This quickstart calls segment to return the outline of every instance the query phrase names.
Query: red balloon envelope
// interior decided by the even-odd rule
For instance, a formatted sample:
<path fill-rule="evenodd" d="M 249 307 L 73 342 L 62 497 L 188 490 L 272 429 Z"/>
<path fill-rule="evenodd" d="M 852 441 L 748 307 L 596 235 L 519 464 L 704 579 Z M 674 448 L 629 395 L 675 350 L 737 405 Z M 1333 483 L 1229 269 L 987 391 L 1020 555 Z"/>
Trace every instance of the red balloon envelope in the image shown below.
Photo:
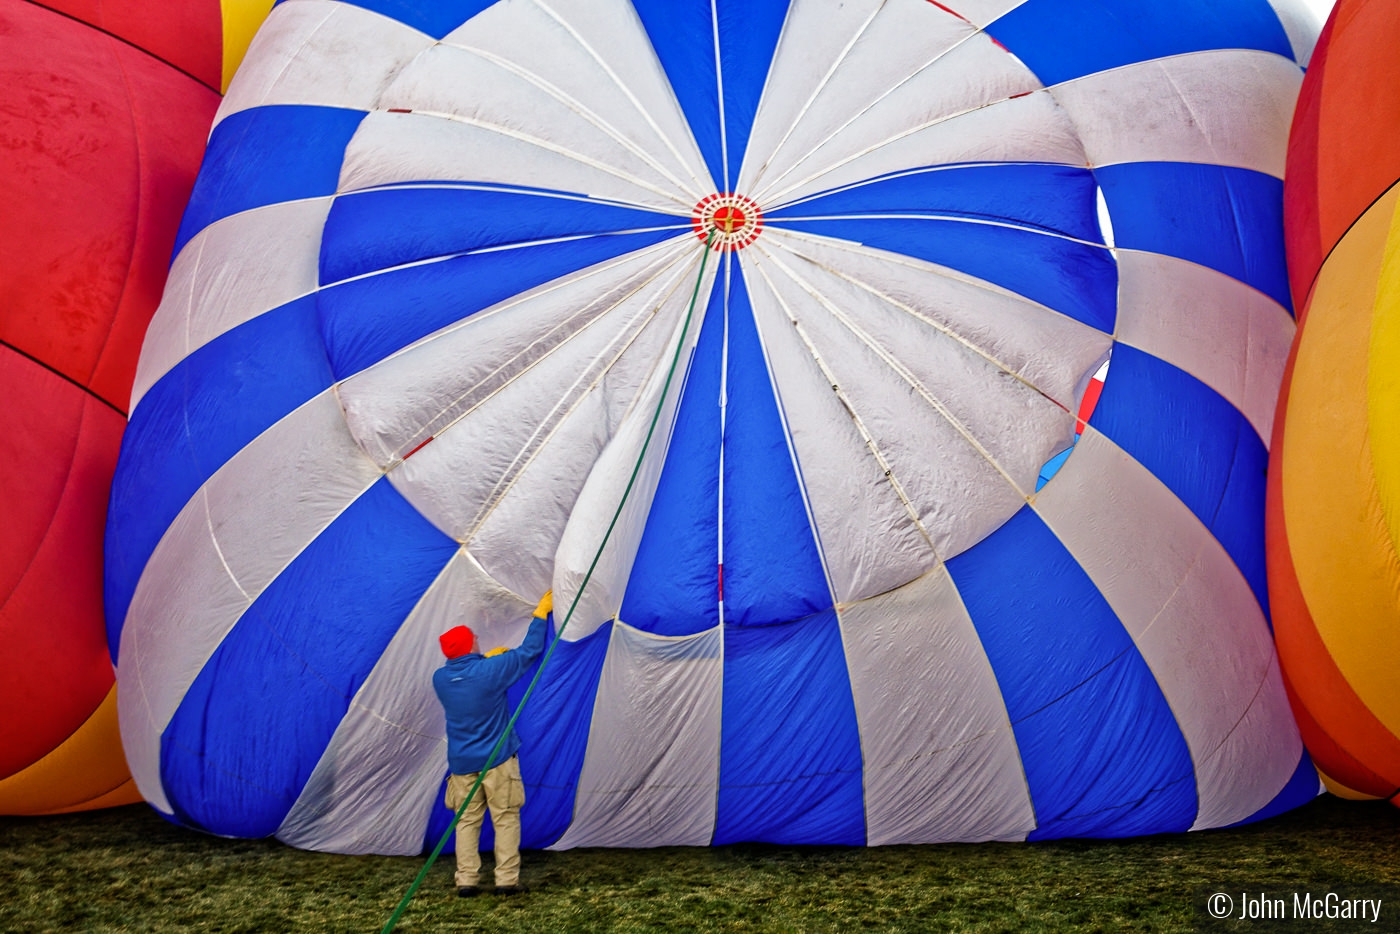
<path fill-rule="evenodd" d="M 244 2 L 225 15 L 218 1 L 162 2 L 147 0 L 0 0 L 0 202 L 5 205 L 0 241 L 0 427 L 6 455 L 0 474 L 5 519 L 0 525 L 0 813 L 34 815 L 137 801 L 117 736 L 113 677 L 102 616 L 102 539 L 108 491 L 122 433 L 141 339 L 163 288 L 174 238 L 231 65 L 271 2 Z"/>

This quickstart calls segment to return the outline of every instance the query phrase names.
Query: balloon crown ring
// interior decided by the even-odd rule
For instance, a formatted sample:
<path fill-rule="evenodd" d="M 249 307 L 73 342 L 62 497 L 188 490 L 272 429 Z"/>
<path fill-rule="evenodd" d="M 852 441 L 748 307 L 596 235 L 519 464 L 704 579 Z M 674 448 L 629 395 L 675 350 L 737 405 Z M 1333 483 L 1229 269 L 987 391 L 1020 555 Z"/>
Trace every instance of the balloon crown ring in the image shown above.
<path fill-rule="evenodd" d="M 692 225 L 698 237 L 703 241 L 708 241 L 714 235 L 712 246 L 717 251 L 738 250 L 752 243 L 759 235 L 763 226 L 763 216 L 758 204 L 746 196 L 733 193 L 714 193 L 700 200 L 692 210 Z"/>

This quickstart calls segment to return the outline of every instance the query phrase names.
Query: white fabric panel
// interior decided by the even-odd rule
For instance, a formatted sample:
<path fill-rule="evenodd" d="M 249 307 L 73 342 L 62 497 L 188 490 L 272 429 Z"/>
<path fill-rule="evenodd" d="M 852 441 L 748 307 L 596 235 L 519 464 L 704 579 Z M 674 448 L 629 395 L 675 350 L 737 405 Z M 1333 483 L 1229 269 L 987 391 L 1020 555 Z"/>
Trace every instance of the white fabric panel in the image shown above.
<path fill-rule="evenodd" d="M 583 486 L 617 426 L 622 424 L 630 409 L 643 403 L 647 378 L 663 360 L 669 361 L 670 331 L 659 316 L 648 321 L 625 352 L 597 372 L 586 391 L 577 395 L 568 414 L 541 441 L 541 447 L 499 481 L 504 489 L 473 531 L 469 544 L 491 573 L 526 596 L 551 588 L 557 550 Z M 451 451 L 463 451 L 469 443 L 457 438 L 455 429 L 447 434 L 438 471 L 451 470 Z M 493 444 L 504 417 L 498 417 L 494 423 L 488 418 L 478 421 L 471 429 L 474 436 L 486 435 L 481 445 Z M 694 266 L 679 266 L 672 271 L 681 290 L 688 291 L 693 284 Z M 653 444 L 663 444 L 666 420 L 659 422 Z M 698 333 L 700 308 L 692 325 Z M 670 301 L 675 305 L 681 294 L 677 290 Z M 645 307 L 634 301 L 629 311 Z M 446 479 L 439 479 L 437 488 L 445 488 Z M 571 639 L 579 629 L 570 624 Z M 658 305 L 653 295 L 652 312 Z M 640 487 L 632 495 L 643 495 Z M 427 460 L 425 470 L 435 463 Z"/>
<path fill-rule="evenodd" d="M 1266 446 L 1270 443 L 1278 392 L 1296 325 L 1288 311 L 1266 295 L 1223 273 L 1179 259 L 1159 254 L 1119 250 L 1118 340 L 1151 354 L 1187 372 L 1216 390 L 1247 418 Z"/>
<path fill-rule="evenodd" d="M 1047 92 L 1039 91 L 972 109 L 916 127 L 901 130 L 859 152 L 845 154 L 808 172 L 806 161 L 771 191 L 763 193 L 763 204 L 787 204 L 818 193 L 919 166 L 962 163 L 1023 161 L 1083 165 L 1086 160 L 1075 128 Z"/>
<path fill-rule="evenodd" d="M 635 150 L 673 180 L 674 187 L 687 193 L 690 205 L 715 189 L 687 123 L 634 9 L 627 0 L 536 0 L 532 2 L 506 2 L 490 7 L 444 38 L 444 44 L 458 46 L 488 57 L 554 93 L 566 88 L 571 104 L 591 122 L 608 129 L 619 144 Z M 528 119 L 536 127 L 556 128 L 542 113 L 514 114 L 514 120 Z M 465 87 L 457 89 L 474 108 L 484 103 L 477 88 Z M 519 42 L 521 34 L 531 37 L 528 43 Z"/>
<path fill-rule="evenodd" d="M 468 545 L 493 575 L 521 595 L 539 594 L 553 587 L 557 550 L 587 477 L 609 441 L 609 427 L 619 422 L 619 411 L 636 392 L 614 392 L 600 388 L 615 378 L 624 385 L 632 382 L 633 376 L 645 376 L 642 353 L 624 358 L 592 390 L 579 396 L 572 407 L 536 450 L 521 451 L 521 463 L 511 465 L 510 473 L 494 478 L 498 483 L 491 502 L 472 532 Z M 422 468 L 446 477 L 456 464 L 469 458 L 471 439 L 484 439 L 495 446 L 488 424 L 477 422 L 469 435 L 449 434 L 439 460 Z M 602 618 L 587 623 L 581 615 L 570 622 L 566 638 L 580 638 L 585 624 L 590 632 Z M 650 342 L 666 336 L 660 330 L 644 335 Z M 427 488 L 427 480 L 415 473 L 413 480 Z M 595 530 L 594 549 L 604 529 Z M 616 468 L 630 470 L 631 464 Z"/>
<path fill-rule="evenodd" d="M 1279 18 L 1289 39 L 1297 63 L 1305 69 L 1309 64 L 1311 56 L 1323 25 L 1315 5 L 1299 0 L 1269 0 Z"/>
<path fill-rule="evenodd" d="M 774 235 L 746 251 L 744 259 L 794 314 L 800 336 L 824 362 L 842 397 L 875 440 L 885 465 L 914 507 L 938 554 L 945 560 L 984 538 L 1026 502 L 1044 462 L 1073 442 L 1075 405 L 1094 368 L 1108 355 L 1109 336 L 999 292 L 985 297 L 963 282 L 940 282 L 936 267 L 843 246 Z M 1021 380 L 1027 359 L 1038 359 L 1037 374 L 1047 377 L 1059 402 Z M 952 291 L 971 305 L 940 317 L 937 299 Z M 933 325 L 941 317 L 958 319 L 964 333 L 953 336 Z M 974 320 L 984 303 L 1003 312 L 979 324 Z M 1041 326 L 1018 335 L 1016 312 Z M 776 247 L 789 244 L 808 255 L 794 255 Z M 1026 338 L 1051 337 L 1045 346 Z"/>
<path fill-rule="evenodd" d="M 945 841 L 1022 840 L 1035 826 L 1035 817 L 1014 736 L 995 677 L 966 610 L 946 569 L 941 566 L 898 590 L 838 609 L 861 741 L 868 846 Z"/>
<path fill-rule="evenodd" d="M 769 251 L 808 277 L 824 277 L 820 280 L 854 296 L 842 307 L 856 314 L 871 300 L 878 300 L 874 308 L 922 322 L 915 354 L 923 353 L 925 344 L 957 345 L 966 356 L 988 359 L 1004 374 L 1069 409 L 1076 409 L 1090 375 L 1108 355 L 1113 340 L 1109 335 L 1000 286 L 948 267 L 847 241 L 770 227 L 756 246 Z"/>
<path fill-rule="evenodd" d="M 684 216 L 687 224 L 692 204 L 682 194 L 653 190 L 603 164 L 572 152 L 552 149 L 548 134 L 523 136 L 508 127 L 475 124 L 462 119 L 423 113 L 371 112 L 362 122 L 346 148 L 339 184 L 341 192 L 382 185 L 419 181 L 426 178 L 538 187 L 546 183 L 550 188 Z"/>
<path fill-rule="evenodd" d="M 1073 455 L 1037 497 L 1036 510 L 1093 581 L 1130 634 L 1164 694 L 1191 751 L 1200 803 L 1195 830 L 1243 820 L 1268 803 L 1290 778 L 1301 754 L 1301 742 L 1280 681 L 1270 630 L 1251 589 L 1221 545 L 1180 500 L 1151 473 L 1092 427 L 1087 427 Z"/>
<path fill-rule="evenodd" d="M 628 304 L 655 297 L 656 279 L 674 280 L 676 267 L 693 264 L 698 254 L 696 240 L 689 236 L 583 269 L 525 292 L 470 315 L 419 340 L 339 383 L 338 390 L 350 431 L 365 451 L 385 470 L 394 465 L 429 438 L 438 436 L 497 395 L 510 391 L 522 375 L 541 369 L 559 371 L 549 385 L 535 387 L 534 393 L 558 394 L 559 386 L 585 368 L 607 342 L 628 331 Z M 589 351 L 571 360 L 580 346 Z"/>
<path fill-rule="evenodd" d="M 699 197 L 712 190 L 698 149 L 634 11 L 621 0 L 504 3 L 485 11 L 449 36 L 440 52 L 395 76 L 378 100 L 379 108 L 411 110 L 415 113 L 370 113 L 348 146 L 340 180 L 342 191 L 426 178 L 549 187 L 687 216 Z M 512 38 L 522 28 L 537 30 L 541 41 L 523 46 Z"/>
<path fill-rule="evenodd" d="M 1104 244 L 1115 252 L 1111 254 L 1116 261 L 1118 256 L 1111 216 L 1102 187 L 1096 187 L 1096 211 L 1097 219 Z"/>
<path fill-rule="evenodd" d="M 790 8 L 754 123 L 737 190 L 741 192 L 760 191 L 804 157 L 808 151 L 885 94 L 909 81 L 917 81 L 921 72 L 975 33 L 974 27 L 929 3 L 866 1 L 837 4 L 799 0 Z"/>
<path fill-rule="evenodd" d="M 643 268 L 631 267 L 632 276 L 618 289 L 564 289 L 541 300 L 542 309 L 521 305 L 481 330 L 462 328 L 445 347 L 423 346 L 442 367 L 466 369 L 477 358 L 476 347 L 493 345 L 510 349 L 513 327 L 526 336 L 520 343 L 541 365 L 514 372 L 497 390 L 475 401 L 468 413 L 389 475 L 396 487 L 416 508 L 448 534 L 469 545 L 487 570 L 522 595 L 536 595 L 551 587 L 555 553 L 586 478 L 659 363 L 664 358 L 693 282 L 697 250 L 692 240 L 663 252 Z M 605 315 L 539 354 L 529 347 L 533 323 L 564 322 L 563 310 L 583 308 L 596 296 Z M 409 379 L 427 370 L 421 357 L 408 353 L 394 372 Z M 392 393 L 402 394 L 402 382 Z"/>
<path fill-rule="evenodd" d="M 170 810 L 159 780 L 160 735 L 209 657 L 257 597 L 334 519 L 382 475 L 376 466 L 363 456 L 347 434 L 335 396 L 327 390 L 295 410 L 237 453 L 198 491 L 173 522 L 152 555 L 138 583 L 121 634 L 119 672 L 119 720 L 128 762 L 142 794 L 158 808 Z"/>
<path fill-rule="evenodd" d="M 847 100 L 831 99 L 832 113 L 825 107 L 836 92 L 826 89 L 804 116 L 784 151 L 798 158 L 793 164 L 765 171 L 763 180 L 750 195 L 765 205 L 785 203 L 813 193 L 920 166 L 968 162 L 1037 161 L 1084 165 L 1084 154 L 1073 125 L 1036 78 L 1017 59 L 993 47 L 989 36 L 978 34 L 955 47 L 918 74 L 873 101 L 862 89 L 860 75 L 852 75 Z"/>
<path fill-rule="evenodd" d="M 1261 701 L 1250 706 L 1234 729 L 1214 753 L 1211 771 L 1231 779 L 1239 776 L 1238 762 L 1267 762 L 1269 767 L 1241 789 L 1240 801 L 1222 796 L 1206 807 L 1204 802 L 1191 829 L 1196 830 L 1227 826 L 1247 817 L 1274 799 L 1292 777 L 1304 749 L 1284 687 L 1279 659 L 1275 653 L 1258 689 Z M 1326 788 L 1319 788 L 1317 794 L 1323 793 Z"/>
<path fill-rule="evenodd" d="M 384 83 L 415 56 L 436 44 L 434 38 L 393 19 L 347 3 L 324 0 L 289 0 L 274 7 L 257 33 L 216 114 L 215 125 L 233 113 L 259 106 L 282 104 L 315 105 L 372 110 Z"/>
<path fill-rule="evenodd" d="M 1017 394 L 1013 381 L 998 379 L 999 371 L 948 341 L 930 340 L 916 321 L 885 322 L 893 340 L 886 343 L 840 312 L 857 310 L 857 302 L 877 302 L 811 267 L 798 271 L 765 248 L 750 262 L 795 316 L 798 330 L 821 360 L 851 411 L 875 442 L 892 482 L 898 482 L 943 561 L 991 532 L 1024 503 L 1040 464 L 1072 440 L 1072 416 L 1030 391 Z M 1031 422 L 1051 420 L 1061 425 L 1045 451 L 1027 458 L 1010 432 L 1018 416 Z M 946 396 L 971 390 L 974 404 L 998 424 L 989 432 L 980 432 L 966 417 L 977 412 Z M 929 367 L 915 372 L 903 361 L 921 358 Z M 997 399 L 998 389 L 1009 390 L 1011 398 Z M 932 387 L 923 381 L 929 376 L 942 377 Z M 864 309 L 870 318 L 881 309 Z"/>
<path fill-rule="evenodd" d="M 700 332 L 706 301 L 721 263 L 709 259 L 688 328 L 685 322 L 702 249 L 692 248 L 690 263 L 677 264 L 675 286 L 666 296 L 657 318 L 670 328 L 663 352 L 648 354 L 650 369 L 640 390 L 631 395 L 622 418 L 611 417 L 606 421 L 612 435 L 593 464 L 569 516 L 554 559 L 555 605 L 568 608 L 582 589 L 583 593 L 562 638 L 576 641 L 590 634 L 618 613 L 664 462 L 689 363 Z M 599 547 L 621 503 L 623 508 L 600 554 Z M 681 349 L 673 374 L 671 368 L 679 341 Z M 597 555 L 596 569 L 582 586 Z M 630 492 L 626 491 L 636 469 L 636 478 Z M 654 418 L 656 427 L 647 441 Z"/>
<path fill-rule="evenodd" d="M 645 633 L 620 623 L 614 625 L 598 688 L 575 805 L 574 818 L 567 831 L 550 849 L 566 849 L 582 846 L 633 847 L 708 845 L 713 835 L 718 788 L 723 639 L 720 627 L 686 637 L 663 637 Z"/>
<path fill-rule="evenodd" d="M 552 151 L 569 153 L 601 167 L 659 197 L 673 196 L 677 210 L 690 208 L 701 196 L 680 187 L 679 180 L 653 160 L 651 164 L 625 137 L 581 111 L 578 103 L 562 91 L 532 81 L 479 54 L 440 45 L 421 56 L 398 75 L 381 100 L 385 108 L 408 108 L 433 115 L 449 115 L 481 127 L 497 128 L 515 138 L 537 140 Z M 545 176 L 535 178 L 536 185 L 546 181 Z"/>
<path fill-rule="evenodd" d="M 753 312 L 778 402 L 801 478 L 836 602 L 849 603 L 897 588 L 936 566 L 941 560 L 905 505 L 823 371 L 793 325 L 793 314 L 755 259 L 761 254 L 751 247 L 741 254 Z"/>
<path fill-rule="evenodd" d="M 490 578 L 465 551 L 459 551 L 427 590 L 365 679 L 298 799 L 276 833 L 279 840 L 300 848 L 335 853 L 418 855 L 433 810 L 443 806 L 437 794 L 447 767 L 444 713 L 432 687 L 432 675 L 444 662 L 436 637 L 457 624 L 471 626 L 483 646 L 517 646 L 524 638 L 533 607 Z"/>
<path fill-rule="evenodd" d="M 1142 160 L 1216 164 L 1250 169 L 1282 179 L 1290 124 L 1302 77 L 1302 70 L 1290 60 L 1271 53 L 1234 49 L 1199 52 L 1132 64 L 1061 83 L 1049 90 L 1077 126 L 1091 167 Z M 1240 100 L 1248 100 L 1251 106 L 1241 107 Z"/>
<path fill-rule="evenodd" d="M 261 314 L 317 289 L 321 235 L 333 198 L 329 197 L 273 204 L 223 218 L 193 236 L 173 262 L 161 302 L 147 330 L 135 378 L 131 404 L 133 409 L 151 386 L 188 355 L 224 333 Z"/>

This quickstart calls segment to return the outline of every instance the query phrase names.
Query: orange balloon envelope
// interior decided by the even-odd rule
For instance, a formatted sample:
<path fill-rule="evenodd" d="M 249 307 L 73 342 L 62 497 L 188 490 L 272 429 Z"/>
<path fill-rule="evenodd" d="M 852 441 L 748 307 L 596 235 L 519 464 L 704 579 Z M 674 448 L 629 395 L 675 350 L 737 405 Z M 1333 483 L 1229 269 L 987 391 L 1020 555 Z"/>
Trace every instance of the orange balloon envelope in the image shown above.
<path fill-rule="evenodd" d="M 1345 796 L 1395 799 L 1400 788 L 1400 542 L 1400 367 L 1400 59 L 1400 8 L 1391 0 L 1340 0 L 1313 56 L 1295 116 L 1287 163 L 1285 200 L 1288 258 L 1299 326 L 1281 396 L 1271 454 L 1268 499 L 1269 589 L 1281 665 L 1305 741 L 1331 790 Z"/>
<path fill-rule="evenodd" d="M 0 202 L 5 205 L 0 237 L 0 424 L 7 457 L 0 471 L 5 506 L 0 548 L 0 813 L 37 815 L 139 801 L 117 735 L 113 671 L 106 644 L 102 605 L 102 540 L 107 502 L 142 336 L 163 289 L 175 235 L 222 91 L 272 0 L 165 0 L 0 0 Z"/>

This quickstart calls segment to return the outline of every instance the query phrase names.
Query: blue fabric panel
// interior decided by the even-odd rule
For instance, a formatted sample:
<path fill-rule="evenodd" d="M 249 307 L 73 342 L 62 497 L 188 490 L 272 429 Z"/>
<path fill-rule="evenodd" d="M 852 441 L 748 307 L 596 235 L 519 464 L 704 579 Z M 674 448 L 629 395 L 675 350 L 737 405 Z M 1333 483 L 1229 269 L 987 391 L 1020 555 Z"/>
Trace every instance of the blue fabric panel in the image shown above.
<path fill-rule="evenodd" d="M 1298 765 L 1290 779 L 1275 797 L 1261 809 L 1243 820 L 1228 826 L 1239 826 L 1266 819 L 1307 804 L 1319 794 L 1320 780 L 1315 767 L 1307 751 L 1303 749 Z"/>
<path fill-rule="evenodd" d="M 319 275 L 322 285 L 408 263 L 496 246 L 543 239 L 668 225 L 689 233 L 691 220 L 592 201 L 555 197 L 542 192 L 482 190 L 438 186 L 432 189 L 412 188 L 381 189 L 338 197 L 330 212 L 323 233 Z"/>
<path fill-rule="evenodd" d="M 720 374 L 724 337 L 724 293 L 722 273 L 703 311 L 703 325 L 688 370 L 675 375 L 686 380 L 663 469 L 628 581 L 619 618 L 635 628 L 664 635 L 685 635 L 707 630 L 718 624 L 718 496 L 720 431 L 719 410 Z M 652 444 L 664 441 L 666 425 L 659 423 Z"/>
<path fill-rule="evenodd" d="M 726 170 L 722 156 L 719 103 L 713 40 L 714 28 L 709 0 L 632 0 L 634 5 L 678 100 L 711 174 L 716 191 L 725 191 Z"/>
<path fill-rule="evenodd" d="M 1097 182 L 1088 168 L 1053 164 L 1028 163 L 1022 164 L 970 165 L 925 168 L 912 173 L 887 176 L 765 212 L 767 224 L 787 217 L 889 213 L 950 216 L 1014 224 L 1097 243 L 1103 243 L 1097 220 Z"/>
<path fill-rule="evenodd" d="M 141 573 L 158 542 L 193 494 L 231 457 L 286 414 L 331 385 L 332 378 L 316 318 L 314 301 L 308 296 L 253 318 L 194 351 L 151 387 L 131 415 L 114 479 L 107 518 L 105 596 L 109 649 L 116 662 L 121 627 Z"/>
<path fill-rule="evenodd" d="M 999 685 L 1020 753 L 1038 826 L 1029 839 L 1082 836 L 1115 837 L 1190 829 L 1199 807 L 1188 746 L 1157 683 L 1128 633 L 1080 566 L 1032 509 L 1026 506 L 991 536 L 946 564 L 970 614 Z"/>
<path fill-rule="evenodd" d="M 726 622 L 738 625 L 762 625 L 797 619 L 830 607 L 832 601 L 772 390 L 741 270 L 729 256 L 728 420 L 725 432 L 725 560 L 724 575 Z M 721 285 L 712 294 L 686 384 L 667 458 L 622 604 L 621 619 L 638 629 L 665 635 L 687 635 L 718 625 L 718 494 L 720 422 L 720 370 L 724 356 L 724 290 Z"/>
<path fill-rule="evenodd" d="M 751 0 L 717 0 L 721 69 L 724 91 L 724 116 L 729 160 L 727 168 L 726 190 L 730 190 L 737 182 L 761 96 L 788 10 L 788 0 L 767 0 L 758 4 Z"/>
<path fill-rule="evenodd" d="M 703 154 L 717 191 L 729 191 L 738 177 L 759 100 L 789 5 L 784 0 L 756 3 L 739 0 L 713 0 L 718 20 L 712 19 L 712 0 L 633 0 L 634 4 Z M 719 44 L 721 75 L 716 75 L 715 46 Z M 719 85 L 722 76 L 724 95 L 723 115 L 719 106 Z M 727 146 L 728 164 L 723 159 L 722 132 Z"/>
<path fill-rule="evenodd" d="M 343 0 L 349 3 L 381 14 L 417 29 L 437 39 L 442 38 L 475 15 L 493 4 L 496 0 Z"/>
<path fill-rule="evenodd" d="M 1029 0 L 986 27 L 986 31 L 1029 67 L 1046 86 L 1135 62 L 1205 50 L 1244 48 L 1275 52 L 1293 61 L 1292 48 L 1280 21 L 1267 0 L 1174 0 L 1170 3 L 1109 0 Z"/>
<path fill-rule="evenodd" d="M 542 655 L 543 673 L 515 729 L 522 742 L 519 754 L 528 803 L 522 810 L 522 847 L 541 848 L 554 844 L 563 834 L 573 818 L 579 776 L 583 766 L 596 694 L 612 630 L 611 622 L 577 643 L 561 640 L 546 664 Z M 519 703 L 535 669 L 508 691 L 513 706 Z"/>
<path fill-rule="evenodd" d="M 1112 333 L 1116 319 L 1117 267 L 1107 249 L 1019 229 L 937 219 L 905 218 L 862 219 L 835 218 L 809 221 L 773 220 L 771 226 L 805 231 L 817 235 L 843 239 L 946 266 L 999 285 L 1097 329 Z"/>
<path fill-rule="evenodd" d="M 1073 451 L 1073 445 L 1054 456 L 1042 467 L 1037 480 L 1036 490 L 1039 491 L 1060 469 Z"/>
<path fill-rule="evenodd" d="M 1249 583 L 1263 610 L 1268 613 L 1264 534 L 1267 449 L 1245 417 L 1215 391 L 1191 375 L 1159 359 L 1127 345 L 1116 344 L 1112 367 L 1090 423 L 1160 479 L 1214 534 Z"/>
<path fill-rule="evenodd" d="M 274 833 L 296 800 L 354 696 L 409 612 L 460 546 L 425 520 L 383 477 L 349 507 L 268 586 L 219 645 L 185 695 L 161 739 L 161 777 L 175 812 L 183 822 L 224 836 L 259 837 Z"/>
<path fill-rule="evenodd" d="M 771 383 L 739 263 L 734 262 L 731 297 L 728 367 L 728 400 L 724 447 L 724 596 L 726 624 L 742 626 L 764 625 L 797 619 L 833 607 L 833 601 Z"/>
<path fill-rule="evenodd" d="M 366 113 L 362 111 L 306 105 L 279 105 L 259 107 L 232 114 L 214 127 L 171 254 L 177 256 L 191 237 L 217 220 L 253 208 L 293 200 L 330 195 L 336 191 L 345 148 Z"/>
<path fill-rule="evenodd" d="M 675 236 L 674 232 L 607 236 L 464 256 L 437 263 L 405 268 L 326 288 L 317 293 L 318 308 L 335 379 L 343 379 L 375 363 L 412 342 L 487 307 L 559 277 Z"/>
<path fill-rule="evenodd" d="M 863 845 L 866 839 L 860 740 L 837 617 L 833 609 L 799 622 L 763 627 L 725 627 L 724 662 L 719 787 L 714 845 L 746 841 L 780 843 Z"/>
<path fill-rule="evenodd" d="M 1255 288 L 1291 310 L 1283 236 L 1283 182 L 1272 176 L 1242 168 L 1199 164 L 1154 162 L 1121 164 L 1095 169 L 1111 215 L 1117 247 L 1155 252 L 1185 259 L 1224 273 Z"/>

